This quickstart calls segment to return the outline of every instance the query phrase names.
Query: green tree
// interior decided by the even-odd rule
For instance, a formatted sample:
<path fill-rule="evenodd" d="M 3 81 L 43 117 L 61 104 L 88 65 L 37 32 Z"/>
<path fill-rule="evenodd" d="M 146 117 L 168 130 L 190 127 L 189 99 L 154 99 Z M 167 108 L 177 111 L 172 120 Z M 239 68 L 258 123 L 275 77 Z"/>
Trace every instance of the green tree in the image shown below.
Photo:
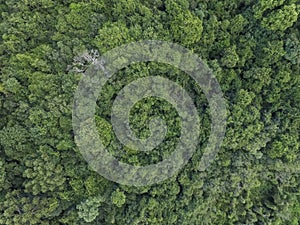
<path fill-rule="evenodd" d="M 267 17 L 263 18 L 262 22 L 262 26 L 270 30 L 277 30 L 284 31 L 288 28 L 292 26 L 297 20 L 298 16 L 298 12 L 295 4 L 290 4 L 292 5 L 286 5 L 281 9 L 276 10 L 270 13 Z"/>
<path fill-rule="evenodd" d="M 76 206 L 78 213 L 79 218 L 85 219 L 83 220 L 86 222 L 90 222 L 94 221 L 99 214 L 99 208 L 103 202 L 104 200 L 104 198 L 100 196 L 96 196 L 98 197 L 92 197 L 88 199 Z"/>
<path fill-rule="evenodd" d="M 125 205 L 126 199 L 126 195 L 123 193 L 125 192 L 123 192 L 118 189 L 112 193 L 111 197 L 112 203 L 118 207 L 121 207 L 124 203 Z"/>
<path fill-rule="evenodd" d="M 193 15 L 190 11 L 184 10 L 175 2 L 173 1 L 168 1 L 166 6 L 167 10 L 167 11 L 170 15 L 170 26 L 172 38 L 173 40 L 183 44 L 184 45 L 190 46 L 192 44 L 196 43 L 201 39 L 203 28 L 202 21 L 197 16 Z"/>

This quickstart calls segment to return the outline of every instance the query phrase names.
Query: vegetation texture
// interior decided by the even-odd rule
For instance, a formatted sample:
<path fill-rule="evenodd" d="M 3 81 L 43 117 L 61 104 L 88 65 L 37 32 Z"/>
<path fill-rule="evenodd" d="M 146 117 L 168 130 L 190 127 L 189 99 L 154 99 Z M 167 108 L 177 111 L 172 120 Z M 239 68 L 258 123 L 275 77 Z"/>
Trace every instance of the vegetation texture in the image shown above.
<path fill-rule="evenodd" d="M 300 41 L 299 0 L 81 0 L 0 0 L 0 7 L 0 180 L 0 225 L 64 224 L 171 225 L 243 224 L 298 225 L 300 221 L 300 139 Z M 150 153 L 137 152 L 121 145 L 115 136 L 110 123 L 111 108 L 115 95 L 127 84 L 140 77 L 158 75 L 174 80 L 187 90 L 197 106 L 201 123 L 201 134 L 197 150 L 188 164 L 175 176 L 159 184 L 139 188 L 120 185 L 107 180 L 91 170 L 75 145 L 72 128 L 73 97 L 82 74 L 89 62 L 89 57 L 78 57 L 85 54 L 89 56 L 95 49 L 100 55 L 119 45 L 145 39 L 163 40 L 180 44 L 190 49 L 204 60 L 218 79 L 226 100 L 228 115 L 226 136 L 216 160 L 206 171 L 198 171 L 198 164 L 210 132 L 209 105 L 200 88 L 184 73 L 170 66 L 157 63 L 144 63 L 134 64 L 118 72 L 104 88 L 98 99 L 95 120 L 104 144 L 119 160 L 135 165 L 145 165 L 158 162 L 171 153 L 178 140 L 180 124 L 178 115 L 171 105 L 161 99 L 147 98 L 136 104 L 131 113 L 131 126 L 137 136 L 146 138 L 149 134 L 148 121 L 158 115 L 165 119 L 169 129 L 164 142 Z"/>

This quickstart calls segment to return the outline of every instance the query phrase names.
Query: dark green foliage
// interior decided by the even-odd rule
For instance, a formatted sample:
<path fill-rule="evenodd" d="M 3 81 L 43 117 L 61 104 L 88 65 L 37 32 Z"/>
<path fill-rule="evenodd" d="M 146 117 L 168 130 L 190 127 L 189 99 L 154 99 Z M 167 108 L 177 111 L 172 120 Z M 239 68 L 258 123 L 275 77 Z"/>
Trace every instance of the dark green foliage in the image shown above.
<path fill-rule="evenodd" d="M 300 125 L 300 9 L 298 0 L 165 0 L 66 0 L 41 0 L 23 1 L 9 0 L 0 2 L 0 187 L 0 224 L 6 225 L 41 224 L 81 224 L 154 225 L 261 224 L 296 225 L 300 223 L 299 171 Z M 144 138 L 149 136 L 149 120 L 161 115 L 169 128 L 164 142 L 150 153 L 139 152 L 123 146 L 114 135 L 110 119 L 111 107 L 115 96 L 124 86 L 141 77 L 159 75 L 176 82 L 184 88 L 194 100 L 199 113 L 201 128 L 197 150 L 189 162 L 178 174 L 159 184 L 143 187 L 130 187 L 111 182 L 91 170 L 75 145 L 72 124 L 73 97 L 82 74 L 77 72 L 86 69 L 89 63 L 88 59 L 80 66 L 73 61 L 77 57 L 93 49 L 102 54 L 115 47 L 141 39 L 155 39 L 175 42 L 190 49 L 205 61 L 218 79 L 226 100 L 228 116 L 226 136 L 216 160 L 204 173 L 197 169 L 210 132 L 210 116 L 208 103 L 200 88 L 184 73 L 170 66 L 157 63 L 143 63 L 133 64 L 115 74 L 99 94 L 95 119 L 99 136 L 108 151 L 120 160 L 135 165 L 145 165 L 158 162 L 172 153 L 180 136 L 180 119 L 173 106 L 160 98 L 146 98 L 136 104 L 130 114 L 130 125 L 137 137 Z"/>

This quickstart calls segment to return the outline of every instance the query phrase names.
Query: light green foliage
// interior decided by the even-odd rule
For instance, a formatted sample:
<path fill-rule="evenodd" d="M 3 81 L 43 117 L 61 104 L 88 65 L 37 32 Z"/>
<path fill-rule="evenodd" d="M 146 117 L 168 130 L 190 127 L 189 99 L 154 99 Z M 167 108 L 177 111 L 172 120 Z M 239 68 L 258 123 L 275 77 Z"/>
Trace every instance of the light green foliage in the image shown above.
<path fill-rule="evenodd" d="M 0 163 L 0 191 L 1 191 L 5 188 L 6 174 L 5 168 L 3 160 L 1 160 Z"/>
<path fill-rule="evenodd" d="M 104 147 L 106 147 L 108 146 L 112 138 L 112 128 L 111 124 L 106 121 L 102 118 L 98 116 L 96 116 L 95 119 L 97 129 L 100 137 L 102 141 L 102 145 L 103 143 Z"/>
<path fill-rule="evenodd" d="M 21 87 L 21 86 L 17 79 L 13 78 L 10 78 L 4 82 L 3 85 L 3 92 L 4 90 L 15 94 L 16 94 L 20 91 Z"/>
<path fill-rule="evenodd" d="M 243 16 L 243 15 L 240 14 L 236 16 L 230 21 L 230 27 L 231 33 L 238 33 L 242 31 L 245 26 L 248 22 Z"/>
<path fill-rule="evenodd" d="M 262 65 L 271 65 L 281 60 L 281 59 L 285 54 L 283 41 L 277 40 L 275 41 L 267 42 L 265 47 L 264 47 L 261 49 L 263 52 L 262 58 L 258 59 L 258 61 L 260 61 Z"/>
<path fill-rule="evenodd" d="M 64 174 L 63 167 L 58 163 L 57 156 L 48 155 L 51 153 L 51 149 L 45 148 L 41 148 L 41 155 L 26 162 L 26 168 L 23 173 L 23 177 L 27 178 L 24 183 L 25 191 L 34 194 L 32 195 L 37 195 L 41 193 L 45 193 L 49 191 L 57 191 L 63 189 L 63 185 L 66 180 Z M 48 151 L 47 152 L 42 151 Z"/>
<path fill-rule="evenodd" d="M 103 53 L 111 49 L 120 45 L 125 44 L 133 40 L 130 36 L 129 31 L 129 30 L 124 23 L 120 22 L 113 23 L 109 22 L 109 23 L 104 24 L 102 28 L 98 30 L 98 34 L 95 39 L 95 44 L 101 53 Z"/>
<path fill-rule="evenodd" d="M 247 85 L 249 89 L 256 93 L 259 93 L 264 90 L 262 89 L 267 86 L 271 83 L 271 79 L 272 69 L 263 67 L 264 68 L 257 67 L 259 68 L 252 68 L 249 70 L 244 72 L 243 77 L 245 79 L 251 81 L 252 84 L 254 83 L 254 85 L 248 85 Z"/>
<path fill-rule="evenodd" d="M 30 144 L 27 143 L 29 135 L 28 134 L 26 130 L 22 127 L 18 125 L 13 126 L 5 128 L 0 131 L 0 141 L 4 151 L 6 155 L 13 159 L 20 159 L 30 151 L 28 148 L 30 148 Z"/>
<path fill-rule="evenodd" d="M 257 18 L 261 18 L 263 14 L 266 10 L 274 9 L 274 8 L 282 5 L 285 1 L 286 0 L 261 0 L 253 7 L 254 9 L 256 19 Z"/>
<path fill-rule="evenodd" d="M 111 197 L 112 203 L 118 207 L 121 207 L 124 203 L 125 205 L 126 199 L 126 195 L 123 193 L 125 192 L 123 192 L 118 189 L 112 193 Z"/>
<path fill-rule="evenodd" d="M 229 68 L 234 68 L 238 62 L 239 61 L 239 57 L 237 53 L 236 52 L 236 46 L 233 46 L 233 47 L 226 50 L 223 57 L 221 61 L 222 61 L 222 65 Z"/>
<path fill-rule="evenodd" d="M 179 5 L 172 1 L 169 1 L 167 6 L 167 10 L 170 14 L 170 27 L 173 39 L 177 42 L 180 42 L 185 45 L 189 46 L 192 44 L 196 43 L 201 39 L 203 28 L 202 22 L 197 16 L 193 15 L 190 11 L 186 10 L 182 10 Z"/>
<path fill-rule="evenodd" d="M 14 191 L 12 192 L 8 192 L 5 197 L 6 200 L 2 201 L 0 205 L 0 209 L 3 213 L 0 214 L 0 224 L 14 225 L 15 224 L 40 224 L 45 225 L 50 223 L 46 220 L 53 218 L 56 213 L 60 213 L 59 206 L 59 202 L 56 198 L 39 197 L 41 196 L 32 197 L 24 195 L 18 191 Z"/>
<path fill-rule="evenodd" d="M 78 211 L 78 216 L 83 219 L 84 219 L 85 222 L 90 222 L 94 221 L 99 214 L 99 208 L 104 200 L 104 198 L 100 196 L 95 196 L 97 197 L 92 197 L 88 199 L 76 206 L 76 207 Z"/>
<path fill-rule="evenodd" d="M 6 94 L 6 92 L 4 88 L 2 83 L 0 83 L 0 93 L 5 94 Z"/>
<path fill-rule="evenodd" d="M 270 30 L 277 30 L 284 31 L 288 28 L 292 26 L 297 20 L 299 12 L 298 14 L 295 3 L 290 5 L 286 5 L 281 9 L 271 12 L 267 17 L 263 18 L 262 22 L 262 26 Z"/>

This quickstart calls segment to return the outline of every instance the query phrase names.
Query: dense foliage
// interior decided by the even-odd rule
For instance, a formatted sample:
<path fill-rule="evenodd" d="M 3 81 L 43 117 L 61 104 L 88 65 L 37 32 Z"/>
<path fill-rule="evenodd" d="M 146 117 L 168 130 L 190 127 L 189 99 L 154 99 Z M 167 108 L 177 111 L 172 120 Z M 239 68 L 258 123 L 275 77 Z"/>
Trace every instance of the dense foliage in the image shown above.
<path fill-rule="evenodd" d="M 0 0 L 0 45 L 0 224 L 109 224 L 156 225 L 178 224 L 182 225 L 233 224 L 287 224 L 296 225 L 300 223 L 300 160 L 299 156 L 300 142 L 299 138 L 300 128 L 300 6 L 297 0 L 90 0 Z M 177 114 L 170 104 L 160 99 L 148 98 L 138 103 L 132 110 L 131 125 L 137 136 L 147 137 L 149 130 L 146 125 L 151 117 L 162 114 L 169 127 L 165 142 L 150 154 L 140 153 L 121 146 L 113 133 L 109 118 L 114 97 L 123 86 L 139 77 L 157 74 L 176 81 L 189 92 L 198 108 L 202 126 L 199 146 L 189 163 L 175 176 L 160 184 L 139 188 L 120 185 L 107 180 L 91 170 L 75 145 L 72 128 L 72 109 L 74 92 L 82 75 L 73 69 L 74 59 L 84 52 L 97 49 L 100 54 L 120 45 L 143 39 L 165 40 L 178 43 L 192 50 L 206 62 L 218 79 L 225 96 L 228 111 L 227 130 L 224 142 L 215 162 L 205 171 L 198 171 L 198 163 L 210 131 L 210 119 L 207 100 L 201 91 L 187 75 L 169 66 L 156 63 L 144 63 L 134 64 L 119 72 L 110 81 L 99 96 L 96 120 L 100 136 L 113 154 L 121 160 L 136 165 L 143 165 L 157 162 L 170 153 L 178 140 L 179 123 Z"/>

